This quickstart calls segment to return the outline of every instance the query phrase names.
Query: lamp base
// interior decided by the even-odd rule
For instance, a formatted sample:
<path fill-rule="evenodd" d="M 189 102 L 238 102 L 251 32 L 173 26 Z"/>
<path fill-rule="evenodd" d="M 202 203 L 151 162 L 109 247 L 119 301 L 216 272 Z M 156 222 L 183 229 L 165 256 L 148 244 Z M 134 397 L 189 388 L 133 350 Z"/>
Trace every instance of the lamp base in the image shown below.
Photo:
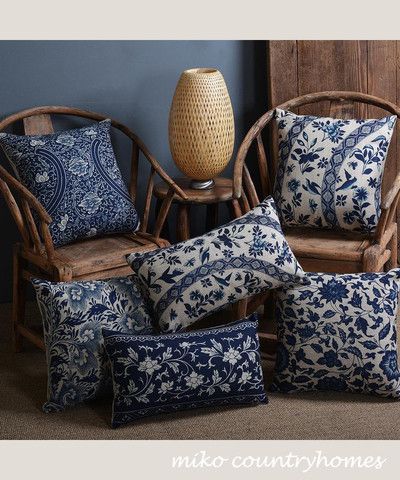
<path fill-rule="evenodd" d="M 193 189 L 204 190 L 213 188 L 214 184 L 215 184 L 214 180 L 211 179 L 209 180 L 202 181 L 192 180 L 190 186 Z"/>

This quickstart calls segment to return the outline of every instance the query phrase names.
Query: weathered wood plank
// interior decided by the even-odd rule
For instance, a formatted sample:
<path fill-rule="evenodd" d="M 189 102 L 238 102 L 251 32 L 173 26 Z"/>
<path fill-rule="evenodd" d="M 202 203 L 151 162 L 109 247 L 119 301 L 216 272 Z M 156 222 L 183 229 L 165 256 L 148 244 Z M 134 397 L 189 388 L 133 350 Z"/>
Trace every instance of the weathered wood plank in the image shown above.
<path fill-rule="evenodd" d="M 289 41 L 269 41 L 267 45 L 268 86 L 268 109 L 273 108 L 286 101 L 299 96 L 298 86 L 297 41 L 291 40 Z M 273 164 L 276 166 L 278 158 L 277 132 L 276 131 L 275 122 L 271 122 L 269 127 L 270 135 L 272 140 L 269 149 Z M 271 180 L 273 185 L 273 178 Z"/>
<path fill-rule="evenodd" d="M 268 57 L 269 93 L 269 108 L 272 108 L 286 101 L 299 95 L 297 71 L 298 71 L 297 58 L 297 41 L 289 40 L 291 41 L 269 41 L 267 53 Z"/>
<path fill-rule="evenodd" d="M 372 95 L 380 97 L 397 104 L 396 68 L 397 56 L 396 41 L 368 41 L 368 93 Z M 386 163 L 383 184 L 382 193 L 384 196 L 392 184 L 398 170 L 397 157 L 397 132 L 395 132 L 390 146 Z M 389 114 L 386 111 L 374 106 L 368 106 L 368 118 L 380 118 Z"/>
<path fill-rule="evenodd" d="M 50 115 L 46 114 L 36 115 L 27 117 L 23 119 L 24 129 L 26 135 L 38 135 L 49 134 L 54 133 L 54 130 Z"/>
<path fill-rule="evenodd" d="M 298 89 L 299 95 L 322 91 L 352 91 L 367 92 L 367 67 L 366 63 L 367 41 L 298 41 Z M 331 106 L 329 102 L 322 102 L 315 105 L 305 106 L 300 109 L 301 114 L 312 114 L 324 116 L 329 116 L 331 112 Z M 359 104 L 353 106 L 343 103 L 343 111 L 345 116 L 361 117 L 365 109 Z M 341 117 L 341 109 L 339 105 L 334 105 L 334 111 L 337 116 Z"/>

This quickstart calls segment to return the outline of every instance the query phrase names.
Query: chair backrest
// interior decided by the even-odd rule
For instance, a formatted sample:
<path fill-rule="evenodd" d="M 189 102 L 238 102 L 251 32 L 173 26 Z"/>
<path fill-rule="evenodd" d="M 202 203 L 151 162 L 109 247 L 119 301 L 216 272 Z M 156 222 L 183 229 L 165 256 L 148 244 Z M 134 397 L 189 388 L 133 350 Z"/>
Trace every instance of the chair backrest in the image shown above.
<path fill-rule="evenodd" d="M 243 194 L 248 197 L 249 205 L 253 208 L 259 201 L 254 185 L 245 162 L 251 145 L 256 145 L 257 155 L 258 173 L 260 181 L 262 198 L 272 193 L 273 185 L 276 173 L 277 156 L 277 146 L 276 129 L 272 121 L 275 109 L 271 109 L 257 120 L 248 132 L 239 148 L 234 165 L 234 198 L 240 198 Z M 308 94 L 290 100 L 276 107 L 282 109 L 288 110 L 301 114 L 310 114 L 322 116 L 330 116 L 334 118 L 378 118 L 388 114 L 393 114 L 400 118 L 400 108 L 396 105 L 383 99 L 370 95 L 358 92 L 334 91 L 328 91 Z M 391 147 L 385 167 L 383 195 L 386 189 L 384 183 L 388 184 L 395 179 L 392 173 L 396 174 L 398 169 L 393 147 L 396 143 L 397 131 L 392 138 Z M 267 150 L 264 145 L 263 134 L 267 126 L 271 127 L 267 131 L 271 147 Z M 400 122 L 397 122 L 397 129 L 400 128 Z"/>
<path fill-rule="evenodd" d="M 20 121 L 23 121 L 24 133 L 27 135 L 34 135 L 55 133 L 52 120 L 52 115 L 59 115 L 79 117 L 91 120 L 98 121 L 104 120 L 110 117 L 105 115 L 93 112 L 70 107 L 60 106 L 44 106 L 25 110 L 9 116 L 0 122 L 0 132 Z M 132 141 L 131 160 L 131 172 L 129 186 L 129 191 L 133 200 L 136 200 L 139 152 L 141 151 L 147 159 L 151 162 L 153 158 L 147 148 L 137 135 L 126 126 L 112 119 L 112 126 L 127 136 Z"/>
<path fill-rule="evenodd" d="M 51 219 L 41 204 L 19 181 L 0 165 L 0 187 L 23 239 L 24 244 L 31 246 L 36 250 L 42 250 L 44 246 L 48 256 L 52 256 L 54 249 L 48 227 Z M 99 113 L 63 106 L 42 106 L 21 111 L 7 117 L 0 121 L 0 132 L 5 130 L 22 121 L 25 135 L 47 134 L 55 132 L 51 117 L 55 115 L 72 116 L 97 121 L 101 121 L 111 117 Z M 126 126 L 121 123 L 111 119 L 111 125 L 128 137 L 131 142 L 130 172 L 129 191 L 131 198 L 135 203 L 137 195 L 139 163 L 140 152 L 150 165 L 150 172 L 148 177 L 144 211 L 140 214 L 141 224 L 140 230 L 145 233 L 148 227 L 149 215 L 154 183 L 154 177 L 156 173 L 169 184 L 174 183 L 164 171 L 139 137 Z M 33 219 L 31 210 L 35 210 L 41 222 L 38 230 L 36 223 Z M 176 186 L 177 194 L 181 190 Z"/>

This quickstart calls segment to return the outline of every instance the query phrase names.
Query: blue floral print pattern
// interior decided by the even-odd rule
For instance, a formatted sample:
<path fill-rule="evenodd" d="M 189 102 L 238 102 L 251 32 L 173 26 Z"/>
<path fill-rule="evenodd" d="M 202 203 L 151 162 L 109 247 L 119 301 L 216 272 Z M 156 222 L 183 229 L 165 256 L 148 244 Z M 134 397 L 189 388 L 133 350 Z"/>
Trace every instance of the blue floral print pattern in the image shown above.
<path fill-rule="evenodd" d="M 295 283 L 301 281 L 303 273 L 283 235 L 273 201 L 269 197 L 247 214 L 202 236 L 153 252 L 133 254 L 128 257 L 128 262 L 148 291 L 155 319 L 159 321 L 161 332 L 175 332 L 228 304 L 287 283 Z"/>
<path fill-rule="evenodd" d="M 267 402 L 260 359 L 256 314 L 248 318 L 226 326 L 190 332 L 164 335 L 140 336 L 121 334 L 103 329 L 105 346 L 111 362 L 114 390 L 112 426 L 116 427 L 143 417 L 166 412 L 210 406 L 233 404 L 255 404 Z"/>
<path fill-rule="evenodd" d="M 139 227 L 139 218 L 117 165 L 110 137 L 110 119 L 84 128 L 71 130 L 48 135 L 32 136 L 19 136 L 0 132 L 0 144 L 20 180 L 41 202 L 52 218 L 50 231 L 55 246 L 60 246 L 82 238 L 110 233 L 133 232 Z"/>
<path fill-rule="evenodd" d="M 397 117 L 393 116 L 375 120 L 344 120 L 322 117 L 296 115 L 291 112 L 277 109 L 275 115 L 278 128 L 279 148 L 279 164 L 274 190 L 274 197 L 282 223 L 286 226 L 309 226 L 350 230 L 366 233 L 374 232 L 381 212 L 380 201 L 382 176 L 387 153 Z"/>
<path fill-rule="evenodd" d="M 139 334 L 153 332 L 151 321 L 136 278 L 132 277 L 120 277 L 103 281 L 88 281 L 64 283 L 53 283 L 48 281 L 35 279 L 31 281 L 36 291 L 38 304 L 42 315 L 48 370 L 48 401 L 43 405 L 44 412 L 59 411 L 95 397 L 111 390 L 111 379 L 109 362 L 105 352 L 101 328 L 105 327 L 112 331 Z"/>
<path fill-rule="evenodd" d="M 291 392 L 314 390 L 346 390 L 351 392 L 368 393 L 389 397 L 400 398 L 400 373 L 397 362 L 397 341 L 396 320 L 398 308 L 400 269 L 394 269 L 387 273 L 371 273 L 336 275 L 310 273 L 306 274 L 311 284 L 294 288 L 283 288 L 278 291 L 277 300 L 278 348 L 272 391 Z"/>

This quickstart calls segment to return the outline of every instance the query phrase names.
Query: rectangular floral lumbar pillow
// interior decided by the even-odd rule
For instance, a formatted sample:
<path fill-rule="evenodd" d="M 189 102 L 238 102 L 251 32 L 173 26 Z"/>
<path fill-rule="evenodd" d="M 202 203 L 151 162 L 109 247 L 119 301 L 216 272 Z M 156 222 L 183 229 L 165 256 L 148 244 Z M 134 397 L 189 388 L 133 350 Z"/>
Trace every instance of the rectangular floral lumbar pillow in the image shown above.
<path fill-rule="evenodd" d="M 316 274 L 312 273 L 308 274 L 310 285 L 295 288 L 281 289 L 277 296 L 277 311 L 278 345 L 274 379 L 271 391 L 294 392 L 312 390 L 344 390 L 400 398 L 400 374 L 397 361 L 397 343 L 396 322 L 398 303 L 400 268 L 386 273 L 369 273 L 340 275 Z"/>
<path fill-rule="evenodd" d="M 42 314 L 48 371 L 48 401 L 43 405 L 44 412 L 59 411 L 68 406 L 72 406 L 111 390 L 110 366 L 104 347 L 101 328 L 106 327 L 112 331 L 140 334 L 153 332 L 151 321 L 135 278 L 133 276 L 110 279 L 105 281 L 88 281 L 64 283 L 56 283 L 35 279 L 32 282 L 36 292 L 39 307 Z"/>
<path fill-rule="evenodd" d="M 203 407 L 233 404 L 233 405 L 267 403 L 260 359 L 256 314 L 245 319 L 222 327 L 183 333 L 139 336 L 119 333 L 103 329 L 105 346 L 111 362 L 114 391 L 112 426 L 116 427 L 143 417 L 161 413 Z"/>
<path fill-rule="evenodd" d="M 301 281 L 304 273 L 293 254 L 283 235 L 273 201 L 269 198 L 245 215 L 229 223 L 202 236 L 150 253 L 131 254 L 128 258 L 128 262 L 148 289 L 155 319 L 159 321 L 161 332 L 173 332 L 185 327 L 227 304 L 282 285 Z"/>
<path fill-rule="evenodd" d="M 291 112 L 277 109 L 275 114 L 278 129 L 279 147 L 279 162 L 274 191 L 274 196 L 281 219 L 285 226 L 309 226 L 348 230 L 369 233 L 376 228 L 381 213 L 381 183 L 386 158 L 397 117 L 393 116 L 380 119 L 358 120 L 344 120 L 322 117 L 297 115 Z"/>
<path fill-rule="evenodd" d="M 103 234 L 135 231 L 139 225 L 139 219 L 116 161 L 110 137 L 111 120 L 104 120 L 91 126 L 47 135 L 19 136 L 0 132 L 0 144 L 13 167 L 18 178 L 39 200 L 52 218 L 50 230 L 55 246 L 60 246 L 82 238 Z"/>

